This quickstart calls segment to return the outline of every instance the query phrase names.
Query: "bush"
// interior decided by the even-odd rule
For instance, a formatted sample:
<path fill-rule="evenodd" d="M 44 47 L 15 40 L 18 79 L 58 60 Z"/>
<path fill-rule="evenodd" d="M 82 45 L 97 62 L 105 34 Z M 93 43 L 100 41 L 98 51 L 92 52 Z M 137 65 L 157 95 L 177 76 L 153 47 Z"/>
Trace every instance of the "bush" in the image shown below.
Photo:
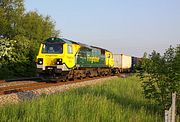
<path fill-rule="evenodd" d="M 176 91 L 177 93 L 177 99 L 179 102 L 180 88 L 180 48 L 179 44 L 176 48 L 173 48 L 171 45 L 162 56 L 154 50 L 149 56 L 145 55 L 141 63 L 141 73 L 139 73 L 139 75 L 143 82 L 142 87 L 143 85 L 144 90 L 144 94 L 146 98 L 151 99 L 155 99 L 163 109 L 163 110 L 169 108 L 171 104 L 171 97 L 172 93 Z M 178 107 L 179 109 L 180 105 L 178 105 Z"/>
<path fill-rule="evenodd" d="M 0 78 L 6 78 L 21 77 L 34 76 L 35 74 L 35 56 L 37 52 L 36 48 L 34 48 L 35 43 L 34 45 L 33 41 L 31 41 L 21 36 L 17 36 L 16 35 L 15 40 L 3 39 L 0 40 L 1 45 L 0 48 L 1 53 L 0 54 L 1 59 L 0 62 L 0 68 L 1 66 L 0 74 Z"/>

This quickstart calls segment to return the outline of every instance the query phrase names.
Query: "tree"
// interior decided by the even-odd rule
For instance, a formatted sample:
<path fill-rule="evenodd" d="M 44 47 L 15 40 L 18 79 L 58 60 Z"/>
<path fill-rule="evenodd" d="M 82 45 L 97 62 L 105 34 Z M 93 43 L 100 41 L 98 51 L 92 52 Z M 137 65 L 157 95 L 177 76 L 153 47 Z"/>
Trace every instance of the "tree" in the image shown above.
<path fill-rule="evenodd" d="M 8 64 L 14 60 L 14 56 L 13 58 L 14 53 L 13 50 L 15 49 L 14 44 L 17 42 L 14 40 L 4 39 L 0 39 L 0 70 L 1 68 L 0 73 L 0 78 L 3 78 L 7 76 L 7 75 L 11 75 L 11 74 L 8 69 L 7 66 L 9 66 Z"/>
<path fill-rule="evenodd" d="M 0 19 L 0 24 L 1 22 L 0 26 L 2 29 L 0 31 L 0 35 L 4 35 L 5 37 L 12 38 L 16 35 L 17 35 L 19 29 L 18 28 L 19 26 L 24 13 L 24 0 L 3 0 L 1 5 L 0 6 L 0 14 L 1 18 Z"/>
<path fill-rule="evenodd" d="M 27 12 L 26 14 L 24 6 L 24 0 L 3 0 L 2 4 L 0 4 L 0 26 L 1 30 L 0 31 L 0 35 L 2 35 L 8 38 L 12 39 L 16 36 L 19 35 L 24 36 L 30 40 L 41 41 L 51 36 L 57 36 L 59 35 L 59 31 L 55 30 L 55 24 L 49 16 L 44 17 L 37 12 L 35 11 Z"/>
<path fill-rule="evenodd" d="M 33 12 L 29 12 L 26 14 L 25 15 L 23 19 L 23 23 L 22 25 L 25 31 L 24 36 L 29 37 L 27 38 L 31 40 L 35 40 L 39 42 L 40 42 L 44 40 L 49 37 L 54 36 L 58 36 L 59 34 L 59 32 L 55 30 L 55 25 L 53 21 L 51 20 L 49 16 L 43 17 L 43 16 L 38 14 L 36 11 L 31 11 Z"/>
<path fill-rule="evenodd" d="M 25 12 L 24 4 L 24 0 L 3 0 L 1 4 L 0 5 L 0 78 L 19 77 L 29 76 L 33 76 L 35 73 L 35 57 L 36 57 L 40 42 L 51 36 L 58 36 L 60 32 L 55 29 L 55 22 L 48 16 L 45 17 L 35 11 L 27 12 Z"/>
<path fill-rule="evenodd" d="M 12 53 L 13 55 L 14 51 L 13 53 L 14 45 L 16 41 L 12 40 L 4 39 L 0 39 L 0 61 L 4 60 L 8 60 L 9 61 L 13 60 Z M 1 66 L 2 64 L 2 62 L 0 62 Z"/>
<path fill-rule="evenodd" d="M 141 68 L 142 70 L 140 74 L 139 75 L 141 78 L 143 82 L 142 87 L 143 85 L 144 93 L 145 97 L 149 99 L 155 99 L 163 109 L 169 108 L 169 107 L 171 103 L 171 94 L 176 91 L 178 94 L 179 97 L 180 93 L 180 50 L 179 52 L 180 47 L 174 48 L 171 45 L 166 51 L 162 57 L 158 52 L 154 51 L 147 57 L 145 56 L 142 61 L 141 64 Z"/>
<path fill-rule="evenodd" d="M 21 36 L 17 36 L 16 35 L 15 40 L 4 39 L 0 39 L 0 60 L 0 78 L 5 78 L 20 77 L 24 77 L 31 76 L 35 75 L 35 58 L 36 50 L 34 47 L 34 43 L 26 38 Z"/>

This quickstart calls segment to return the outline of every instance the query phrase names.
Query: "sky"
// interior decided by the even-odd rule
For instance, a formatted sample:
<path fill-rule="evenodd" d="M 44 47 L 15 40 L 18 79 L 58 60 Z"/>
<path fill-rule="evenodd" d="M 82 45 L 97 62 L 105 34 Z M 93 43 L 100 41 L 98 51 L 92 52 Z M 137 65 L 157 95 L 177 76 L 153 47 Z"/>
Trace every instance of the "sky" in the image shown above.
<path fill-rule="evenodd" d="M 84 43 L 90 45 L 102 47 L 111 51 L 114 53 L 121 53 L 129 55 L 141 57 L 144 52 L 150 53 L 155 50 L 162 53 L 171 45 L 175 46 L 180 43 L 180 0 L 51 0 L 25 0 L 26 11 L 30 11 L 35 10 L 41 14 L 45 16 L 47 15 L 51 16 L 52 20 L 56 22 L 56 29 L 61 30 L 61 37 L 74 40 L 78 42 Z"/>

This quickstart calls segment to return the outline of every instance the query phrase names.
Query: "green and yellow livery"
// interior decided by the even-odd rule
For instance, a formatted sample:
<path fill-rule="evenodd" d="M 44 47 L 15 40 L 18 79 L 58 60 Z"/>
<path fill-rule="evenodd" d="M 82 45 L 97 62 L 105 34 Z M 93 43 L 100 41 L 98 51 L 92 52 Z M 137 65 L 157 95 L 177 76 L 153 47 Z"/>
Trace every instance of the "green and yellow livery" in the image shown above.
<path fill-rule="evenodd" d="M 114 65 L 113 56 L 111 52 L 105 49 L 100 48 L 98 47 L 90 46 L 76 42 L 71 40 L 60 38 L 50 38 L 46 40 L 45 41 L 45 42 L 41 44 L 38 55 L 36 61 L 38 74 L 45 76 L 49 75 L 54 77 L 59 76 L 65 76 L 65 78 L 83 77 L 90 76 L 104 75 L 110 73 L 111 71 L 111 67 Z"/>

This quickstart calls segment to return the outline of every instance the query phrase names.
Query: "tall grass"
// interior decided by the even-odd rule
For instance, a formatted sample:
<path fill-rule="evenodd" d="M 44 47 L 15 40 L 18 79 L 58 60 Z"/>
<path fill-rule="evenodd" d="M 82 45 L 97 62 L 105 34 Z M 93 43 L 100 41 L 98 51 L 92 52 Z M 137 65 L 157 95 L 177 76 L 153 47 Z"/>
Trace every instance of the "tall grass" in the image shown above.
<path fill-rule="evenodd" d="M 163 117 L 158 113 L 158 106 L 154 102 L 148 101 L 143 98 L 142 91 L 140 84 L 140 82 L 135 76 L 124 79 L 110 80 L 103 84 L 95 86 L 76 89 L 73 89 L 62 94 L 58 94 L 49 96 L 43 96 L 37 99 L 31 101 L 27 101 L 14 105 L 9 105 L 0 108 L 0 121 L 5 122 L 11 121 L 14 122 L 39 121 L 37 122 L 155 122 L 159 122 L 163 121 Z"/>

